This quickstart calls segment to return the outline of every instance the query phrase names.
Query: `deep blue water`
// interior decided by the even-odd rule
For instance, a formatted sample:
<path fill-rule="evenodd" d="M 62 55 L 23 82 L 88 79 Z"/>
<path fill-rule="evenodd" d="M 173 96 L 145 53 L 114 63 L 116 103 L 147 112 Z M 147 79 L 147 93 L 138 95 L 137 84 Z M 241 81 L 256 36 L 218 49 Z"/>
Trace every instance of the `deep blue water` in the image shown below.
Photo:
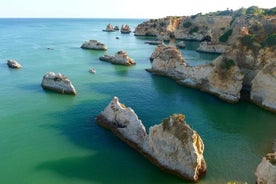
<path fill-rule="evenodd" d="M 114 183 L 187 183 L 174 176 L 164 173 L 122 142 L 108 131 L 97 126 L 94 119 L 104 108 L 114 96 L 118 96 L 121 102 L 132 108 L 143 122 L 147 129 L 152 125 L 160 123 L 162 119 L 174 113 L 182 113 L 186 115 L 186 120 L 201 136 L 205 145 L 205 157 L 208 169 L 207 174 L 200 182 L 205 184 L 224 183 L 235 181 L 254 183 L 255 179 L 254 173 L 258 164 L 263 156 L 271 150 L 271 144 L 276 135 L 276 116 L 250 103 L 243 101 L 236 104 L 230 104 L 222 101 L 211 95 L 192 89 L 181 86 L 171 79 L 146 73 L 145 68 L 151 68 L 149 58 L 155 46 L 144 44 L 146 37 L 136 37 L 132 34 L 126 35 L 118 32 L 110 33 L 101 31 L 109 23 L 116 25 L 128 24 L 133 28 L 145 20 L 133 19 L 0 19 L 0 75 L 1 79 L 0 102 L 0 183 L 21 184 L 37 183 L 42 184 L 57 183 L 61 184 Z M 72 81 L 78 92 L 77 96 L 61 95 L 56 93 L 43 90 L 40 85 L 43 75 L 48 71 L 59 72 L 65 75 Z M 99 55 L 112 54 L 120 50 L 124 50 L 138 63 L 134 66 L 128 67 L 114 65 L 98 60 Z M 187 42 L 188 47 L 182 53 L 189 64 L 194 65 L 209 62 L 217 56 L 197 53 L 193 50 L 196 46 L 197 42 Z M 90 39 L 95 39 L 107 45 L 108 51 L 98 51 L 84 50 L 80 48 L 81 44 Z M 14 70 L 7 68 L 6 59 L 17 59 L 24 67 L 20 70 Z M 88 72 L 89 67 L 95 67 L 97 72 L 94 76 Z"/>

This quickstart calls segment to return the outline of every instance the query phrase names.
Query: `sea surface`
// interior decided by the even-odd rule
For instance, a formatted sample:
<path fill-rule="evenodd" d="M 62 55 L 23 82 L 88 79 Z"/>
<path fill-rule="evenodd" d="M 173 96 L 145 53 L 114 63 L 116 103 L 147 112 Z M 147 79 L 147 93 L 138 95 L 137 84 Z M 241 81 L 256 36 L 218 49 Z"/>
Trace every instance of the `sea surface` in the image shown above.
<path fill-rule="evenodd" d="M 163 172 L 120 140 L 110 132 L 98 126 L 95 121 L 95 117 L 105 108 L 114 96 L 119 97 L 120 101 L 134 110 L 145 125 L 147 129 L 151 126 L 160 123 L 163 119 L 174 113 L 182 113 L 186 115 L 186 120 L 201 136 L 205 145 L 204 155 L 207 163 L 207 175 L 198 183 L 203 184 L 224 184 L 230 181 L 254 183 L 255 179 L 254 173 L 263 156 L 271 150 L 272 142 L 276 137 L 276 115 L 262 109 L 255 105 L 245 101 L 233 105 L 220 100 L 216 97 L 197 90 L 181 86 L 171 79 L 150 74 L 144 70 L 151 67 L 149 57 L 156 46 L 144 44 L 149 38 L 143 37 L 135 37 L 133 33 L 127 34 L 102 32 L 108 23 L 115 25 L 129 24 L 133 31 L 137 25 L 146 20 L 132 19 L 0 19 L 0 122 L 0 184 L 7 184 L 135 184 L 180 184 L 188 183 L 175 176 Z M 61 73 L 69 78 L 79 93 L 75 96 L 65 95 L 43 90 L 40 85 L 44 74 L 50 71 Z M 198 42 L 186 42 L 187 48 L 182 51 L 184 57 L 190 65 L 197 65 L 210 62 L 218 56 L 194 52 Z M 120 50 L 125 50 L 137 63 L 134 67 L 118 66 L 103 62 L 97 58 L 105 54 L 113 54 Z M 91 38 L 107 44 L 108 51 L 100 51 L 84 50 L 80 48 L 81 44 Z M 9 69 L 6 63 L 7 59 L 14 59 L 22 64 L 23 68 L 19 70 Z M 88 72 L 90 67 L 96 68 L 96 75 Z"/>

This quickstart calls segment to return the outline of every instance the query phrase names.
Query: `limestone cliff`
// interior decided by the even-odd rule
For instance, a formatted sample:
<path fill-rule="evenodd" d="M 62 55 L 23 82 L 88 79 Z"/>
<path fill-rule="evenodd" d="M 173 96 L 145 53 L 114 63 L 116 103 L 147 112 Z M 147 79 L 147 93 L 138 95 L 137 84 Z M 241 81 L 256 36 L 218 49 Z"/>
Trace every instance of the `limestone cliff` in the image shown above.
<path fill-rule="evenodd" d="M 179 50 L 175 46 L 158 45 L 154 52 L 152 54 L 150 58 L 152 66 L 148 71 L 154 73 L 171 77 L 175 79 L 181 84 L 192 87 L 198 88 L 201 90 L 214 94 L 220 98 L 227 101 L 232 102 L 237 102 L 240 97 L 240 91 L 242 87 L 242 82 L 243 76 L 240 71 L 239 68 L 231 58 L 220 57 L 213 62 L 214 63 L 198 66 L 188 66 L 181 54 Z"/>
<path fill-rule="evenodd" d="M 276 112 L 276 93 L 275 95 L 276 89 L 276 60 L 275 60 L 265 65 L 265 67 L 257 73 L 256 77 L 252 80 L 252 84 L 250 96 L 251 100 L 257 104 L 272 111 Z"/>
<path fill-rule="evenodd" d="M 142 154 L 161 169 L 176 175 L 184 179 L 196 182 L 206 173 L 206 164 L 203 156 L 204 148 L 203 142 L 197 132 L 190 128 L 190 127 L 185 121 L 185 116 L 180 114 L 175 114 L 164 120 L 161 124 L 150 127 L 148 135 L 145 128 L 145 127 L 131 108 L 127 108 L 122 104 L 120 103 L 118 98 L 114 97 L 113 99 L 101 113 L 97 118 L 97 123 L 102 126 L 110 130 L 118 136 L 122 140 Z"/>
<path fill-rule="evenodd" d="M 252 101 L 262 107 L 271 111 L 276 111 L 276 103 L 275 82 L 275 74 L 272 72 L 267 73 L 267 68 L 274 68 L 272 63 L 276 60 L 276 20 L 275 9 L 262 9 L 253 6 L 247 9 L 241 9 L 236 11 L 230 10 L 222 11 L 211 13 L 205 15 L 199 14 L 192 16 L 177 17 L 178 22 L 172 31 L 166 31 L 166 27 L 171 24 L 168 18 L 152 20 L 148 22 L 141 24 L 137 32 L 144 33 L 143 30 L 150 30 L 158 37 L 164 38 L 166 37 L 178 39 L 193 40 L 201 41 L 200 47 L 196 50 L 200 52 L 217 53 L 223 54 L 209 65 L 190 67 L 179 57 L 179 54 L 172 54 L 167 57 L 165 56 L 171 48 L 162 49 L 162 47 L 157 48 L 151 57 L 152 67 L 149 71 L 175 78 L 179 83 L 197 88 L 214 94 L 228 101 L 237 102 L 240 97 L 240 91 L 246 92 Z M 222 66 L 226 66 L 227 70 Z"/>

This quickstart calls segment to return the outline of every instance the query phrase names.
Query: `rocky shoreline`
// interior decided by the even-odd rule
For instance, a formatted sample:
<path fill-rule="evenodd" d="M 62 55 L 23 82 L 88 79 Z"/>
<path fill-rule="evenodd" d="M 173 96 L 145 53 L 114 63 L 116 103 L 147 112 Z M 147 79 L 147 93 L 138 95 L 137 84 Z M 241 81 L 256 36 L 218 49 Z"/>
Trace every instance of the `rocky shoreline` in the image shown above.
<path fill-rule="evenodd" d="M 186 66 L 188 62 L 183 62 L 183 56 L 179 57 L 179 52 L 175 49 L 170 57 L 165 56 L 172 47 L 163 48 L 159 45 L 152 54 L 151 59 L 152 68 L 146 70 L 155 74 L 167 76 L 173 78 L 180 84 L 198 89 L 215 95 L 224 100 L 231 102 L 237 102 L 241 99 L 240 91 L 246 91 L 249 95 L 249 100 L 261 107 L 272 112 L 276 112 L 276 75 L 275 71 L 276 51 L 276 23 L 276 15 L 264 16 L 253 14 L 243 14 L 242 9 L 235 11 L 227 11 L 220 15 L 207 14 L 207 15 L 198 14 L 193 16 L 173 17 L 169 17 L 158 19 L 151 19 L 140 24 L 136 27 L 135 36 L 155 36 L 160 40 L 194 40 L 201 42 L 197 51 L 201 52 L 221 54 L 221 56 L 209 64 L 194 67 Z"/>

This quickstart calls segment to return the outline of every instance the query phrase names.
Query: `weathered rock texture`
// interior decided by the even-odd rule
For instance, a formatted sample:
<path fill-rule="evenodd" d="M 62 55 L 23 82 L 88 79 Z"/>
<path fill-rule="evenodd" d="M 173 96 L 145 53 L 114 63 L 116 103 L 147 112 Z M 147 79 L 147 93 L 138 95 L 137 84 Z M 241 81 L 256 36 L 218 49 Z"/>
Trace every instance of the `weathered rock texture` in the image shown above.
<path fill-rule="evenodd" d="M 252 84 L 250 96 L 251 100 L 257 104 L 272 111 L 276 112 L 276 64 L 276 60 L 275 60 L 265 65 L 265 67 L 257 73 L 256 77 L 252 80 Z"/>
<path fill-rule="evenodd" d="M 237 102 L 240 98 L 240 91 L 242 87 L 242 82 L 243 76 L 239 69 L 234 62 L 230 59 L 222 57 L 217 58 L 213 63 L 204 65 L 196 66 L 188 66 L 186 62 L 177 48 L 173 46 L 158 45 L 153 53 L 150 58 L 152 66 L 152 68 L 147 70 L 150 72 L 171 77 L 181 84 L 192 87 L 214 94 L 220 98 L 227 101 L 232 102 Z"/>
<path fill-rule="evenodd" d="M 228 48 L 229 48 L 229 46 L 220 44 L 210 44 L 207 42 L 201 42 L 200 46 L 199 47 L 198 49 L 197 47 L 197 51 L 200 52 L 212 53 L 221 54 L 225 53 Z"/>
<path fill-rule="evenodd" d="M 148 135 L 145 128 L 145 127 L 131 108 L 127 108 L 119 102 L 119 98 L 115 97 L 113 99 L 97 118 L 97 123 L 102 126 L 110 130 L 118 136 L 122 140 L 142 154 L 152 162 L 162 169 L 174 174 L 186 180 L 194 181 L 198 181 L 200 177 L 206 173 L 206 164 L 203 156 L 204 146 L 203 142 L 197 132 L 190 128 L 184 119 L 184 115 L 179 114 L 175 114 L 164 120 L 161 124 L 150 127 Z"/>
<path fill-rule="evenodd" d="M 276 105 L 275 80 L 275 72 L 270 71 L 266 72 L 270 68 L 275 70 L 276 52 L 276 15 L 272 13 L 275 10 L 261 10 L 251 13 L 249 12 L 256 9 L 256 7 L 249 8 L 249 11 L 242 9 L 235 11 L 229 10 L 211 13 L 205 15 L 199 14 L 187 17 L 168 17 L 161 19 L 152 19 L 138 25 L 135 31 L 135 35 L 153 35 L 162 40 L 173 38 L 183 40 L 194 40 L 202 42 L 197 50 L 198 52 L 218 53 L 222 55 L 210 64 L 194 67 L 184 66 L 183 62 L 176 56 L 171 55 L 171 58 L 163 56 L 157 49 L 153 54 L 159 57 L 152 56 L 152 67 L 150 71 L 175 78 L 180 83 L 201 89 L 215 94 L 226 100 L 233 101 L 238 101 L 240 97 L 239 94 L 242 89 L 245 98 L 249 98 L 251 101 L 268 110 L 276 113 Z M 267 11 L 271 14 L 259 15 L 258 13 Z M 176 65 L 175 60 L 181 61 Z M 166 53 L 167 48 L 162 51 Z M 242 85 L 239 84 L 242 80 Z"/>
<path fill-rule="evenodd" d="M 113 26 L 112 24 L 108 24 L 106 27 L 106 29 L 102 31 L 108 32 L 112 32 L 116 31 Z"/>
<path fill-rule="evenodd" d="M 10 68 L 21 69 L 22 67 L 22 65 L 18 62 L 14 60 L 7 60 L 7 64 Z"/>
<path fill-rule="evenodd" d="M 257 177 L 256 182 L 258 184 L 275 184 L 276 182 L 276 148 L 272 148 L 274 149 L 274 153 L 269 153 L 264 157 L 263 158 L 260 164 L 259 164 L 255 173 L 256 177 Z"/>
<path fill-rule="evenodd" d="M 81 48 L 85 49 L 98 50 L 107 50 L 107 46 L 105 44 L 101 43 L 96 40 L 88 40 L 90 41 L 86 41 L 82 44 Z"/>
<path fill-rule="evenodd" d="M 113 64 L 122 65 L 133 65 L 137 63 L 133 60 L 133 59 L 129 57 L 127 53 L 124 51 L 119 51 L 117 52 L 116 52 L 114 56 L 106 55 L 99 57 L 100 60 L 103 61 L 109 62 Z"/>
<path fill-rule="evenodd" d="M 120 31 L 122 32 L 120 33 L 126 34 L 131 33 L 131 29 L 129 25 L 122 25 Z"/>
<path fill-rule="evenodd" d="M 169 17 L 157 19 L 153 19 L 144 22 L 138 25 L 135 30 L 135 36 L 156 36 L 160 39 L 165 40 L 169 40 L 170 35 L 174 35 L 175 39 L 201 41 L 206 35 L 210 36 L 214 42 L 218 41 L 219 36 L 220 36 L 224 33 L 226 28 L 229 27 L 232 16 L 206 16 L 198 14 L 198 15 L 193 16 L 173 17 Z"/>
<path fill-rule="evenodd" d="M 43 89 L 46 89 L 58 92 L 64 94 L 71 94 L 76 95 L 77 93 L 74 86 L 72 84 L 70 80 L 65 76 L 61 74 L 60 73 L 56 74 L 53 72 L 49 72 L 44 75 L 42 80 L 41 85 Z"/>

